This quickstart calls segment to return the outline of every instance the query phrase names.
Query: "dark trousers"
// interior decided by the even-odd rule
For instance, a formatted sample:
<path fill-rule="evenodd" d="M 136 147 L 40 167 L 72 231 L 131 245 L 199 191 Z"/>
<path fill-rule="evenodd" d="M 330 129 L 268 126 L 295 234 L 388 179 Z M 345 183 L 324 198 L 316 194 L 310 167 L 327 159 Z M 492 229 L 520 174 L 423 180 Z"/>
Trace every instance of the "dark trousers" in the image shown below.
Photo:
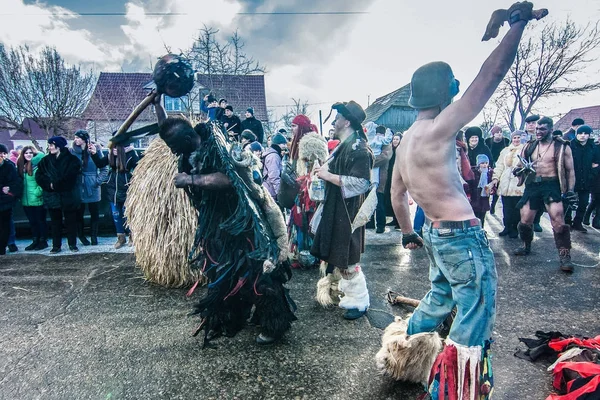
<path fill-rule="evenodd" d="M 517 226 L 520 220 L 520 210 L 517 206 L 517 203 L 521 200 L 521 196 L 502 196 L 503 214 L 504 222 L 504 226 L 510 231 L 517 232 Z"/>
<path fill-rule="evenodd" d="M 385 201 L 385 197 L 384 193 L 376 192 L 378 201 L 375 213 L 376 228 L 380 229 L 384 229 L 386 224 L 386 216 Z"/>
<path fill-rule="evenodd" d="M 10 222 L 12 218 L 12 208 L 7 210 L 0 211 L 0 254 L 4 255 L 6 251 L 6 247 L 8 244 L 8 240 L 10 233 Z"/>
<path fill-rule="evenodd" d="M 482 211 L 484 212 L 474 212 L 475 216 L 481 221 L 481 228 L 484 228 L 485 220 L 485 218 L 487 211 Z"/>
<path fill-rule="evenodd" d="M 592 192 L 591 197 L 591 201 L 587 208 L 584 218 L 585 221 L 589 224 L 590 219 L 593 212 L 596 212 L 597 215 L 598 213 L 597 209 L 600 207 L 600 195 Z"/>
<path fill-rule="evenodd" d="M 23 208 L 29 222 L 32 234 L 33 240 L 40 239 L 44 240 L 47 238 L 46 209 L 42 206 L 24 206 Z"/>
<path fill-rule="evenodd" d="M 86 206 L 87 204 L 89 210 L 90 218 L 92 226 L 99 221 L 99 206 L 100 202 L 94 202 L 92 203 L 81 203 L 80 207 L 77 211 L 77 223 L 79 233 L 83 235 L 83 230 L 85 225 L 84 222 L 84 217 Z"/>
<path fill-rule="evenodd" d="M 573 220 L 573 223 L 578 225 L 582 223 L 589 201 L 590 195 L 590 191 L 577 191 L 578 197 L 578 202 L 577 209 L 575 212 L 575 216 Z"/>
<path fill-rule="evenodd" d="M 490 209 L 490 213 L 495 213 L 495 208 L 499 198 L 499 195 L 495 194 L 492 197 L 492 199 Z"/>
<path fill-rule="evenodd" d="M 52 238 L 53 248 L 60 248 L 62 243 L 62 231 L 63 213 L 64 215 L 64 221 L 67 232 L 68 246 L 76 246 L 77 230 L 77 209 L 70 210 L 54 209 L 50 209 L 49 212 L 51 218 Z"/>

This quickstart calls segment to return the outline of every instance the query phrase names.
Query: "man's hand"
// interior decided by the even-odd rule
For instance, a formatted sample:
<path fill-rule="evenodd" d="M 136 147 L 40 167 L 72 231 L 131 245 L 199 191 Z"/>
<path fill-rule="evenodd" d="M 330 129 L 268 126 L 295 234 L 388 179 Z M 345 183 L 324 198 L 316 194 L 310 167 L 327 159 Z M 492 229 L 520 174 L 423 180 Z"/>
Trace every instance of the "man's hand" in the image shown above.
<path fill-rule="evenodd" d="M 575 209 L 577 206 L 579 198 L 577 194 L 576 193 L 572 191 L 568 191 L 567 193 L 563 194 L 563 200 L 567 202 L 571 207 Z"/>
<path fill-rule="evenodd" d="M 317 177 L 326 181 L 331 182 L 334 175 L 335 174 L 333 174 L 329 172 L 327 164 L 325 164 L 321 166 L 313 169 L 313 173 L 317 175 Z"/>
<path fill-rule="evenodd" d="M 192 184 L 192 177 L 189 175 L 185 173 L 179 173 L 175 175 L 174 179 L 174 183 L 177 188 L 183 188 Z"/>
<path fill-rule="evenodd" d="M 8 186 L 4 186 L 6 187 L 2 187 L 2 191 L 3 193 L 8 195 L 9 191 L 10 191 L 10 187 Z"/>
<path fill-rule="evenodd" d="M 404 248 L 412 250 L 422 247 L 423 247 L 423 240 L 417 233 L 413 231 L 412 233 L 406 234 L 402 234 L 402 244 Z"/>
<path fill-rule="evenodd" d="M 516 23 L 522 21 L 527 22 L 532 19 L 541 19 L 548 15 L 548 10 L 546 9 L 533 10 L 533 4 L 530 2 L 525 1 L 514 3 L 508 10 L 500 9 L 493 12 L 483 37 L 482 42 L 498 36 L 500 27 L 504 26 L 504 22 L 508 22 L 511 26 Z"/>
<path fill-rule="evenodd" d="M 158 105 L 162 104 L 161 101 L 162 94 L 161 93 L 157 93 L 154 98 L 152 102 L 153 105 Z"/>

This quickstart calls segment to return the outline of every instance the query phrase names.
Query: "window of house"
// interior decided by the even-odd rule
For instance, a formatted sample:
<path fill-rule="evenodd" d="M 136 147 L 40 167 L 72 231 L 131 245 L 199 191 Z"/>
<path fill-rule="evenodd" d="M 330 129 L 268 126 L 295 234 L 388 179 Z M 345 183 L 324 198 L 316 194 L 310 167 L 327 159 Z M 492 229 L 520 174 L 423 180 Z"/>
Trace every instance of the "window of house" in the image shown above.
<path fill-rule="evenodd" d="M 183 96 L 179 98 L 174 98 L 164 95 L 164 107 L 167 112 L 173 112 L 186 111 L 188 102 L 188 96 Z"/>

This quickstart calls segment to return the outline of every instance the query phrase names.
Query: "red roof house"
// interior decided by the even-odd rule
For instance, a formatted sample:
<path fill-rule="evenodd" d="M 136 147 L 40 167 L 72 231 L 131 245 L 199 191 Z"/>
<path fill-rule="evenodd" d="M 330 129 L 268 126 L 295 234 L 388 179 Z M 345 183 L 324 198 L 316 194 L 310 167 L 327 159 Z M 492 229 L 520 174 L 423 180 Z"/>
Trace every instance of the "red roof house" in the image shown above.
<path fill-rule="evenodd" d="M 572 123 L 574 119 L 578 118 L 582 118 L 586 125 L 590 126 L 595 132 L 600 132 L 600 105 L 574 109 L 571 110 L 559 120 L 555 123 L 554 128 L 556 130 L 560 130 L 566 132 L 570 128 Z"/>

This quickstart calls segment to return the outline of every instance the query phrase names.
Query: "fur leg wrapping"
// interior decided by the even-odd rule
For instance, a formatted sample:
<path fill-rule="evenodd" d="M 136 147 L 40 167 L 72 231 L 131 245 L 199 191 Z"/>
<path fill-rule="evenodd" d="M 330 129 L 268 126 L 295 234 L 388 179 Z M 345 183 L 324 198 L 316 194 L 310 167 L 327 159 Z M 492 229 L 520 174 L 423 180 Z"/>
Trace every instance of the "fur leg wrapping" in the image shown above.
<path fill-rule="evenodd" d="M 352 277 L 349 279 L 344 278 L 344 274 L 342 274 L 342 278 L 339 282 L 339 290 L 345 295 L 340 298 L 339 307 L 345 309 L 357 309 L 360 311 L 364 311 L 370 306 L 369 294 L 367 289 L 365 276 L 359 266 L 356 266 Z"/>
<path fill-rule="evenodd" d="M 428 390 L 432 399 L 465 400 L 483 400 L 491 398 L 493 390 L 493 376 L 491 364 L 490 342 L 486 342 L 483 346 L 466 346 L 458 344 L 447 338 L 443 351 L 438 356 L 430 373 Z"/>
<path fill-rule="evenodd" d="M 437 332 L 429 333 L 420 333 L 412 335 L 407 335 L 408 322 L 409 318 L 403 319 L 396 317 L 395 322 L 391 323 L 385 330 L 382 339 L 382 346 L 376 355 L 376 365 L 379 371 L 383 374 L 397 380 L 426 384 L 431 370 L 434 363 L 443 346 L 442 340 Z"/>
<path fill-rule="evenodd" d="M 524 243 L 528 244 L 532 242 L 534 234 L 533 227 L 532 225 L 524 224 L 520 222 L 519 222 L 518 226 L 518 230 L 521 238 Z"/>
<path fill-rule="evenodd" d="M 317 290 L 315 298 L 320 305 L 324 307 L 328 307 L 339 303 L 339 296 L 341 293 L 338 288 L 338 284 L 341 278 L 340 272 L 337 268 L 333 269 L 333 272 L 328 274 L 327 271 L 328 264 L 324 262 L 321 262 L 320 270 L 321 278 L 317 284 Z"/>
<path fill-rule="evenodd" d="M 570 226 L 568 225 L 561 225 L 558 230 L 553 230 L 554 238 L 557 249 L 571 249 Z"/>

